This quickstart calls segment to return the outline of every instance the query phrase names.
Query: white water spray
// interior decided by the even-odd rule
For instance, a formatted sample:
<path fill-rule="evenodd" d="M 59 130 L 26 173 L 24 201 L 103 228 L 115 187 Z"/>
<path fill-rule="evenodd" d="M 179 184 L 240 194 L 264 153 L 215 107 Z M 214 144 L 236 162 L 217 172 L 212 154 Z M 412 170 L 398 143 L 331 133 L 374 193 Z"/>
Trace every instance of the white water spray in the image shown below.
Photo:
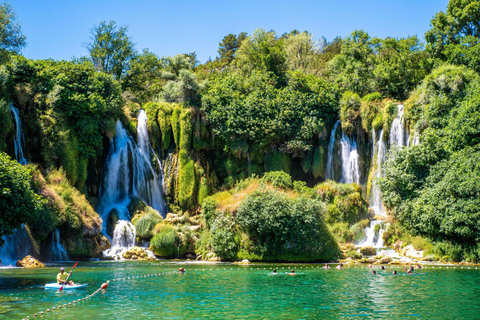
<path fill-rule="evenodd" d="M 60 242 L 60 231 L 57 227 L 52 234 L 52 239 L 50 247 L 50 261 L 68 261 L 69 259 L 68 254 L 65 248 Z"/>
<path fill-rule="evenodd" d="M 338 125 L 341 123 L 339 119 L 335 124 L 333 130 L 331 131 L 328 148 L 327 159 L 326 174 L 325 179 L 327 179 L 334 180 L 334 179 L 333 156 L 335 143 L 335 136 Z"/>
<path fill-rule="evenodd" d="M 360 183 L 359 155 L 357 149 L 357 145 L 354 139 L 347 136 L 342 132 L 342 137 L 340 141 L 341 147 L 342 172 L 342 176 L 340 182 L 345 183 Z"/>

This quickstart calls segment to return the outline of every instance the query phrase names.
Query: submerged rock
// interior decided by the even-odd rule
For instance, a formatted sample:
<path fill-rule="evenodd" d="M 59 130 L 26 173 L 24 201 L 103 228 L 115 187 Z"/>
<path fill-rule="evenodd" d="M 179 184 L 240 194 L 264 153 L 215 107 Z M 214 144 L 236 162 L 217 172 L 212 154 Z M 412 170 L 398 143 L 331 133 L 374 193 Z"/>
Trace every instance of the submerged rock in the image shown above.
<path fill-rule="evenodd" d="M 29 255 L 28 255 L 22 259 L 17 261 L 16 264 L 17 267 L 32 268 L 38 268 L 45 267 L 45 264 L 44 264 L 38 260 L 33 257 Z"/>

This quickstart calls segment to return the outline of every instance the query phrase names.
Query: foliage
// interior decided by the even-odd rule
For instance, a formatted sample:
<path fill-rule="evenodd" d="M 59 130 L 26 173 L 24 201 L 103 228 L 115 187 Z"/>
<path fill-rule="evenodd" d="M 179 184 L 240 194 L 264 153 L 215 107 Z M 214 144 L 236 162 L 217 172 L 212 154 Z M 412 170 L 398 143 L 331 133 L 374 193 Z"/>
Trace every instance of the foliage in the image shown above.
<path fill-rule="evenodd" d="M 342 96 L 340 103 L 340 118 L 342 125 L 342 129 L 344 133 L 348 135 L 352 135 L 356 126 L 357 122 L 359 119 L 360 113 L 359 113 L 361 102 L 360 98 L 357 94 L 352 92 L 346 91 Z"/>
<path fill-rule="evenodd" d="M 286 189 L 290 189 L 293 187 L 292 180 L 290 175 L 282 171 L 273 171 L 269 172 L 266 172 L 263 176 L 262 180 L 266 182 L 270 183 L 275 187 L 283 188 Z"/>
<path fill-rule="evenodd" d="M 256 191 L 249 195 L 241 204 L 237 211 L 237 221 L 241 229 L 245 231 L 254 244 L 254 248 L 243 248 L 250 251 L 266 260 L 303 260 L 311 261 L 332 259 L 338 255 L 338 247 L 331 234 L 324 223 L 325 206 L 321 202 L 302 197 L 290 199 L 285 195 L 277 191 L 266 191 L 262 192 Z"/>
<path fill-rule="evenodd" d="M 106 21 L 102 21 L 99 25 L 94 27 L 91 31 L 91 42 L 87 44 L 87 48 L 90 54 L 91 59 L 97 69 L 109 74 L 114 75 L 117 80 L 123 77 L 128 69 L 132 60 L 136 54 L 133 43 L 127 34 L 128 28 L 127 26 L 122 26 L 117 29 L 116 21 L 110 21 L 107 25 Z"/>
<path fill-rule="evenodd" d="M 161 228 L 158 233 L 153 236 L 150 243 L 150 247 L 157 255 L 168 258 L 172 258 L 177 257 L 177 251 L 180 244 L 180 238 L 174 226 L 163 224 Z"/>
<path fill-rule="evenodd" d="M 146 211 L 138 217 L 137 218 L 138 213 L 132 220 L 133 225 L 134 224 L 136 231 L 136 235 L 139 237 L 148 239 L 152 237 L 156 225 L 162 222 L 163 220 L 159 212 L 150 207 L 147 207 Z"/>
<path fill-rule="evenodd" d="M 325 121 L 333 119 L 337 105 L 335 89 L 317 78 L 296 73 L 290 75 L 288 87 L 277 88 L 274 84 L 277 79 L 272 75 L 264 72 L 252 71 L 248 78 L 239 73 L 235 73 L 216 79 L 204 95 L 202 101 L 202 109 L 206 114 L 207 121 L 212 127 L 213 132 L 221 138 L 229 146 L 233 140 L 245 140 L 248 145 L 255 145 L 260 149 L 273 147 L 297 157 L 302 155 L 311 148 L 311 143 L 314 137 L 321 129 Z"/>
<path fill-rule="evenodd" d="M 19 53 L 21 49 L 26 46 L 26 37 L 22 33 L 20 24 L 17 20 L 17 16 L 11 4 L 5 2 L 0 5 L 0 62 L 5 62 L 9 54 L 14 53 Z"/>
<path fill-rule="evenodd" d="M 195 202 L 195 195 L 196 181 L 195 168 L 194 161 L 188 158 L 187 152 L 184 150 L 180 150 L 179 157 L 178 198 L 177 196 L 178 203 L 182 208 L 186 209 L 191 207 Z"/>
<path fill-rule="evenodd" d="M 220 63 L 223 65 L 228 65 L 234 60 L 236 55 L 236 51 L 240 48 L 242 43 L 247 37 L 247 32 L 242 32 L 237 35 L 233 34 L 229 34 L 223 38 L 221 42 L 219 43 L 219 47 L 218 51 Z"/>
<path fill-rule="evenodd" d="M 20 228 L 21 224 L 31 221 L 40 210 L 43 204 L 42 198 L 34 193 L 30 180 L 31 171 L 12 159 L 4 153 L 0 153 L 0 219 L 2 222 L 0 225 L 0 236 L 11 234 L 15 229 Z M 4 245 L 4 239 L 0 237 L 0 245 Z"/>
<path fill-rule="evenodd" d="M 236 226 L 235 221 L 228 211 L 223 214 L 218 215 L 215 219 L 211 227 L 212 241 L 211 243 L 213 252 L 218 256 L 224 259 L 229 260 L 233 260 L 237 257 L 238 245 L 235 238 L 236 234 Z"/>

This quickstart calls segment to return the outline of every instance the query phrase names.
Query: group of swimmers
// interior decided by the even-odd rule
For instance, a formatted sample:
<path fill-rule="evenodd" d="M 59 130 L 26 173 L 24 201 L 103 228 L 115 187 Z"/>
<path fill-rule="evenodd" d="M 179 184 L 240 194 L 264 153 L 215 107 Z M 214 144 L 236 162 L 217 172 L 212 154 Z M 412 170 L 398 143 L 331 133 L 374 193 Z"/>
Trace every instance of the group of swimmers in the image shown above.
<path fill-rule="evenodd" d="M 405 270 L 407 274 L 412 274 L 415 270 L 413 266 L 409 266 L 411 267 L 409 268 L 408 269 L 406 265 L 404 268 L 404 272 Z M 396 270 L 393 270 L 392 275 L 396 275 L 398 274 Z M 422 268 L 420 264 L 417 264 L 417 269 L 421 269 Z M 376 270 L 372 270 L 372 274 L 375 275 L 377 273 Z M 381 270 L 385 270 L 385 267 L 383 266 L 381 266 Z M 371 264 L 367 267 L 372 268 L 373 268 L 373 266 Z"/>

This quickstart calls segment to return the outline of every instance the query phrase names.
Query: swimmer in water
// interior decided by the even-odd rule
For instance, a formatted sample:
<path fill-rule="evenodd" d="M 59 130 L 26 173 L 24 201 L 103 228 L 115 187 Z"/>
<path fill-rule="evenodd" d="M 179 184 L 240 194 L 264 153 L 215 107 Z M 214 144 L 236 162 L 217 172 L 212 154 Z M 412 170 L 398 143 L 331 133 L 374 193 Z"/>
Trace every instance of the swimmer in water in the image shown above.
<path fill-rule="evenodd" d="M 414 272 L 414 267 L 412 265 L 410 268 L 411 273 L 412 272 Z"/>
<path fill-rule="evenodd" d="M 407 274 L 412 274 L 412 270 L 410 268 L 407 272 Z"/>
<path fill-rule="evenodd" d="M 323 268 L 326 269 L 330 269 L 330 265 L 329 267 L 328 263 L 326 263 Z"/>
<path fill-rule="evenodd" d="M 275 268 L 273 271 L 273 274 L 277 274 L 277 270 Z"/>
<path fill-rule="evenodd" d="M 295 271 L 293 268 L 290 273 L 287 274 L 289 275 L 293 275 L 291 276 L 295 275 Z"/>
<path fill-rule="evenodd" d="M 178 271 L 180 272 L 178 273 L 184 273 L 187 271 L 185 269 L 181 267 L 181 269 L 180 267 Z"/>
<path fill-rule="evenodd" d="M 372 268 L 373 267 L 371 263 L 370 265 L 369 263 L 368 268 Z"/>
<path fill-rule="evenodd" d="M 392 273 L 392 275 L 397 275 L 397 271 L 395 269 Z"/>
<path fill-rule="evenodd" d="M 381 270 L 385 270 L 385 267 L 383 266 L 381 266 Z"/>
<path fill-rule="evenodd" d="M 372 270 L 372 274 L 375 275 L 376 275 L 376 271 L 374 270 Z"/>
<path fill-rule="evenodd" d="M 420 269 L 422 268 L 420 264 L 418 262 L 417 264 L 417 268 Z"/>
<path fill-rule="evenodd" d="M 341 270 L 343 266 L 343 265 L 341 262 L 336 268 L 336 269 Z"/>

